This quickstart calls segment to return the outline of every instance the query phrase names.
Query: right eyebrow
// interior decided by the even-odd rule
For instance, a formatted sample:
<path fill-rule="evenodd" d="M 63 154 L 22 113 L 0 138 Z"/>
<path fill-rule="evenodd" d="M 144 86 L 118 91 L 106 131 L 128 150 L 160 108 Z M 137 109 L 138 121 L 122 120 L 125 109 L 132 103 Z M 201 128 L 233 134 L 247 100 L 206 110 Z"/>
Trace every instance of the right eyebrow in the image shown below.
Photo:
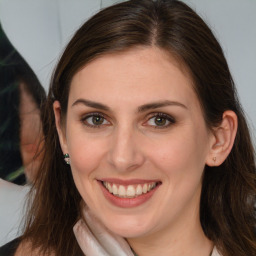
<path fill-rule="evenodd" d="M 138 112 L 144 112 L 144 111 L 156 109 L 161 107 L 172 106 L 177 106 L 181 107 L 185 109 L 187 109 L 187 107 L 183 104 L 179 102 L 175 101 L 163 100 L 165 101 L 154 102 L 146 104 L 143 105 L 138 108 Z"/>
<path fill-rule="evenodd" d="M 110 109 L 109 107 L 103 104 L 96 102 L 84 99 L 79 99 L 75 101 L 72 105 L 72 107 L 80 104 L 90 107 L 102 110 L 109 111 Z"/>

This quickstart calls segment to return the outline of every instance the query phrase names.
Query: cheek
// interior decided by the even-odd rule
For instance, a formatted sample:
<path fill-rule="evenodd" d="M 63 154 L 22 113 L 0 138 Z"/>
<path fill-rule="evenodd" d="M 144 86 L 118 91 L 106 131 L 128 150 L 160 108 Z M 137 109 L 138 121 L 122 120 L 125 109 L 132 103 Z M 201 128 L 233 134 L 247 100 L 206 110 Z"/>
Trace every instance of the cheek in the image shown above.
<path fill-rule="evenodd" d="M 154 160 L 154 162 L 164 167 L 165 171 L 169 169 L 170 173 L 171 171 L 168 167 L 171 167 L 175 170 L 178 169 L 182 169 L 186 166 L 190 166 L 192 167 L 197 164 L 202 165 L 204 162 L 204 153 L 205 155 L 204 149 L 196 140 L 189 135 L 183 135 L 181 136 L 176 136 L 172 137 L 172 136 L 163 143 L 158 144 L 154 151 L 149 153 Z"/>
<path fill-rule="evenodd" d="M 149 150 L 148 153 L 149 157 L 153 163 L 157 170 L 161 170 L 165 177 L 166 183 L 168 183 L 170 191 L 173 191 L 178 188 L 186 190 L 187 188 L 191 188 L 201 183 L 201 179 L 204 169 L 206 156 L 208 152 L 207 149 L 207 135 L 204 130 L 198 130 L 202 133 L 197 132 L 197 129 L 189 129 L 189 127 L 185 127 L 180 133 L 173 133 L 167 138 L 163 141 L 160 140 L 156 143 L 152 143 L 152 145 L 147 145 L 147 148 L 152 148 L 153 144 L 154 144 L 155 151 Z M 202 134 L 199 138 L 198 134 Z"/>
<path fill-rule="evenodd" d="M 87 184 L 93 181 L 95 179 L 96 171 L 102 163 L 106 150 L 105 140 L 97 138 L 96 137 L 85 132 L 80 125 L 75 124 L 67 127 L 66 134 L 66 140 L 68 153 L 70 154 L 72 172 L 75 182 L 80 184 L 80 187 L 88 188 L 83 184 Z"/>
<path fill-rule="evenodd" d="M 92 141 L 89 139 L 82 139 L 78 137 L 78 138 L 73 139 L 71 143 L 68 143 L 68 148 L 71 159 L 71 161 L 72 169 L 80 175 L 90 175 L 90 173 L 94 171 L 93 170 L 97 169 L 104 154 L 104 146 L 96 141 Z"/>
<path fill-rule="evenodd" d="M 165 143 L 158 143 L 156 149 L 153 153 L 149 151 L 151 161 L 154 165 L 154 169 L 158 171 L 163 179 L 163 184 L 164 192 L 161 196 L 162 200 L 159 207 L 161 211 L 162 216 L 170 216 L 166 219 L 170 219 L 180 215 L 185 208 L 190 206 L 194 209 L 198 206 L 199 202 L 201 187 L 202 176 L 205 164 L 204 157 L 207 151 L 206 147 L 202 147 L 203 142 L 205 143 L 206 141 L 192 136 L 195 132 L 182 133 L 182 136 L 170 136 Z"/>
<path fill-rule="evenodd" d="M 94 194 L 95 190 L 96 174 L 95 169 L 96 171 L 101 163 L 101 160 L 104 154 L 102 149 L 103 149 L 102 145 L 100 146 L 97 142 L 81 136 L 75 136 L 79 133 L 73 133 L 72 137 L 67 140 L 68 150 L 71 160 L 71 169 L 74 181 L 79 192 L 82 197 L 86 203 L 86 204 L 90 205 L 90 208 L 94 208 Z"/>

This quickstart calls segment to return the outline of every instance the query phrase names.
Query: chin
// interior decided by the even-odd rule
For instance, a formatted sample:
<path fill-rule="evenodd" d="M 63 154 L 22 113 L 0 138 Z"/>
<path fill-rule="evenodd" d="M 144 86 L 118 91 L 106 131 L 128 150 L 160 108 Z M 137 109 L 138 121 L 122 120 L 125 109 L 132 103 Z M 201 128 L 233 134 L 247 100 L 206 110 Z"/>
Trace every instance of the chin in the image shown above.
<path fill-rule="evenodd" d="M 139 222 L 141 223 L 128 221 L 123 221 L 121 222 L 117 221 L 113 223 L 111 223 L 109 222 L 105 224 L 110 231 L 122 237 L 128 238 L 132 238 L 144 236 L 144 235 L 148 234 L 151 229 L 153 229 L 146 225 L 145 226 L 145 222 Z"/>
<path fill-rule="evenodd" d="M 144 230 L 139 230 L 135 228 L 136 229 L 134 229 L 130 227 L 126 228 L 118 229 L 112 229 L 111 231 L 116 234 L 122 237 L 127 238 L 135 238 L 143 236 L 147 234 L 148 233 Z"/>

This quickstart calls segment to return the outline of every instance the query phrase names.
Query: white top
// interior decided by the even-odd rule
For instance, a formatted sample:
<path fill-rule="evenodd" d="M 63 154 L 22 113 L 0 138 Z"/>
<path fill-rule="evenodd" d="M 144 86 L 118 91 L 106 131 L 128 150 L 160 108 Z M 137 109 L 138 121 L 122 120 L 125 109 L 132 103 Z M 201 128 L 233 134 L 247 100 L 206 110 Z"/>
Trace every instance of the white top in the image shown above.
<path fill-rule="evenodd" d="M 21 231 L 20 228 L 22 223 L 22 219 L 25 213 L 24 208 L 26 196 L 29 190 L 29 186 L 20 186 L 6 181 L 0 178 L 0 246 L 1 246 L 21 235 Z"/>
<path fill-rule="evenodd" d="M 216 247 L 214 247 L 212 252 L 211 256 L 221 256 L 217 250 Z"/>

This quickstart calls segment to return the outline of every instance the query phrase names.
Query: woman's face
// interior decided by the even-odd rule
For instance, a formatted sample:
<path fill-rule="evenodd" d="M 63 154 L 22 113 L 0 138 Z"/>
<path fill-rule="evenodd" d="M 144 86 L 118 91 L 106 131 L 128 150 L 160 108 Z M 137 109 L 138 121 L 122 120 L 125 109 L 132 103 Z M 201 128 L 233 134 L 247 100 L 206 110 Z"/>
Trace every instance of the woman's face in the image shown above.
<path fill-rule="evenodd" d="M 65 126 L 60 135 L 63 153 L 70 153 L 72 172 L 76 186 L 87 205 L 110 230 L 122 236 L 132 238 L 156 234 L 181 227 L 185 230 L 188 225 L 200 225 L 199 218 L 199 207 L 202 176 L 205 164 L 209 157 L 213 136 L 209 131 L 206 126 L 197 96 L 193 91 L 191 79 L 182 67 L 165 52 L 156 48 L 139 48 L 121 53 L 106 55 L 91 62 L 74 76 L 71 85 Z"/>

